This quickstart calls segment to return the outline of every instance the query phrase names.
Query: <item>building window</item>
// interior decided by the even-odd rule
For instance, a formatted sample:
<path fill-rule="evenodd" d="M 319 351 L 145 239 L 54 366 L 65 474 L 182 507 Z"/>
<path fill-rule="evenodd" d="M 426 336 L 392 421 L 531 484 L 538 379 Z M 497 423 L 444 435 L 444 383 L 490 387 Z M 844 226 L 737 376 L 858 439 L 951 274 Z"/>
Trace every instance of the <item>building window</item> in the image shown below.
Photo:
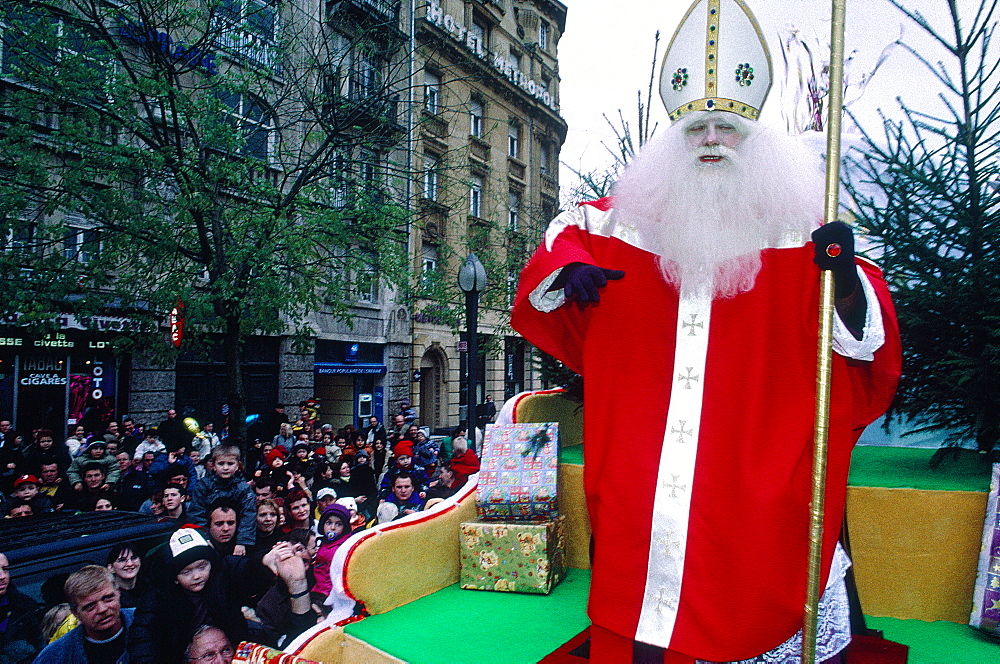
<path fill-rule="evenodd" d="M 276 65 L 273 46 L 277 43 L 277 29 L 278 25 L 277 0 L 221 0 L 215 15 L 215 44 L 243 58 L 268 67 Z"/>
<path fill-rule="evenodd" d="M 549 32 L 549 24 L 543 20 L 539 22 L 538 31 L 538 47 L 543 50 L 548 50 Z"/>
<path fill-rule="evenodd" d="M 262 101 L 249 95 L 240 93 L 222 93 L 219 98 L 229 108 L 227 120 L 232 127 L 237 131 L 238 138 L 243 144 L 239 151 L 244 155 L 262 160 L 267 161 L 270 150 L 270 139 L 274 126 L 273 118 L 266 108 Z"/>
<path fill-rule="evenodd" d="M 422 244 L 421 261 L 421 281 L 426 284 L 433 280 L 436 274 L 438 265 L 438 250 L 436 246 L 426 242 Z"/>
<path fill-rule="evenodd" d="M 380 90 L 380 67 L 378 61 L 371 56 L 363 53 L 355 52 L 354 54 L 349 93 L 351 99 L 356 101 L 366 99 L 378 95 Z"/>
<path fill-rule="evenodd" d="M 22 251 L 32 248 L 34 241 L 35 223 L 28 223 L 21 225 L 15 229 L 8 229 L 5 234 L 0 235 L 0 250 L 7 251 Z"/>
<path fill-rule="evenodd" d="M 521 57 L 520 53 L 512 49 L 510 52 L 510 63 L 514 70 L 521 71 Z"/>
<path fill-rule="evenodd" d="M 521 194 L 517 191 L 510 191 L 508 199 L 508 227 L 511 232 L 519 232 L 519 221 L 521 202 Z"/>
<path fill-rule="evenodd" d="M 63 240 L 63 257 L 68 260 L 85 264 L 96 258 L 100 250 L 99 232 L 95 229 L 69 225 L 66 229 L 66 234 Z"/>
<path fill-rule="evenodd" d="M 518 268 L 508 267 L 506 278 L 506 286 L 507 306 L 513 306 L 516 296 L 517 287 L 519 282 L 519 278 L 520 272 Z"/>
<path fill-rule="evenodd" d="M 482 103 L 473 99 L 470 103 L 470 135 L 478 138 L 482 138 L 483 132 L 483 121 L 484 111 Z"/>
<path fill-rule="evenodd" d="M 436 114 L 440 111 L 440 104 L 441 80 L 439 76 L 429 71 L 424 71 L 424 107 L 429 113 Z"/>
<path fill-rule="evenodd" d="M 548 142 L 544 141 L 541 141 L 539 147 L 539 171 L 541 175 L 548 175 L 550 172 L 550 150 Z"/>
<path fill-rule="evenodd" d="M 525 342 L 521 339 L 514 337 L 505 337 L 505 370 L 504 393 L 505 399 L 509 399 L 525 389 Z"/>
<path fill-rule="evenodd" d="M 425 199 L 437 201 L 439 193 L 439 162 L 438 158 L 432 155 L 425 155 L 424 160 L 423 194 Z"/>
<path fill-rule="evenodd" d="M 380 157 L 374 153 L 365 152 L 361 155 L 358 165 L 360 185 L 366 188 L 371 189 L 377 186 L 379 182 L 379 171 Z"/>
<path fill-rule="evenodd" d="M 378 280 L 374 264 L 374 255 L 367 251 L 363 251 L 357 266 L 353 274 L 353 293 L 356 300 L 365 303 L 374 303 L 378 301 Z"/>
<path fill-rule="evenodd" d="M 342 207 L 348 204 L 350 189 L 350 181 L 349 162 L 343 155 L 338 153 L 335 158 L 335 167 L 332 185 L 333 201 L 333 205 L 337 207 Z"/>
<path fill-rule="evenodd" d="M 518 158 L 520 149 L 520 124 L 515 121 L 511 121 L 509 125 L 508 156 Z"/>
<path fill-rule="evenodd" d="M 219 15 L 230 22 L 233 26 L 238 26 L 247 32 L 269 43 L 275 42 L 276 17 L 275 0 L 224 0 L 219 7 Z"/>
<path fill-rule="evenodd" d="M 470 185 L 469 206 L 469 214 L 474 217 L 482 218 L 483 177 L 477 176 L 472 176 Z"/>

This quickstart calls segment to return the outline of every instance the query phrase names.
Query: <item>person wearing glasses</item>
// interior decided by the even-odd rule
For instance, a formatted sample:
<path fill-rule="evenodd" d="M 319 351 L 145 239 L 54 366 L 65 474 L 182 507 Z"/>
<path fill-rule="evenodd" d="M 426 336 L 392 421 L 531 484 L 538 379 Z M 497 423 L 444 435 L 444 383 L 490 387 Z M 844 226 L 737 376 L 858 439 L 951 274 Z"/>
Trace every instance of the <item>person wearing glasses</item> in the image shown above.
<path fill-rule="evenodd" d="M 229 639 L 223 631 L 217 627 L 209 625 L 204 625 L 196 631 L 187 648 L 185 661 L 189 664 L 230 664 L 234 655 L 235 650 Z"/>

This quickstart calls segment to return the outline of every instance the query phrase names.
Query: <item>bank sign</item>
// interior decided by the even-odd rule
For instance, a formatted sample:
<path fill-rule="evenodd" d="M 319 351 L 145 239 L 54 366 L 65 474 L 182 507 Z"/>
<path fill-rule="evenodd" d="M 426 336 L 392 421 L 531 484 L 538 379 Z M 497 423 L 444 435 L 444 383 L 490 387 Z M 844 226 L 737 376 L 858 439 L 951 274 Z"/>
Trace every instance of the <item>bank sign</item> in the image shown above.
<path fill-rule="evenodd" d="M 557 113 L 558 108 L 552 95 L 542 84 L 528 78 L 513 61 L 500 54 L 492 54 L 483 47 L 482 40 L 464 26 L 461 21 L 443 12 L 439 0 L 429 0 L 427 7 L 425 20 L 445 31 L 456 42 L 469 52 L 490 64 L 513 83 Z"/>

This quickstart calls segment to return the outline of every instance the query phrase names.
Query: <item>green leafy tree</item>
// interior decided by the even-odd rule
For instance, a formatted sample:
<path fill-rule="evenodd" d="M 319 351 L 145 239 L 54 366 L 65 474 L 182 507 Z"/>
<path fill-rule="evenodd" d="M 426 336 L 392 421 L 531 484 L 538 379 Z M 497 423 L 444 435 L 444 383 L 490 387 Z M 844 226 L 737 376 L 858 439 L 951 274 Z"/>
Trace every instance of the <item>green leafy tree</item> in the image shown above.
<path fill-rule="evenodd" d="M 1000 218 L 998 151 L 1000 99 L 996 78 L 1000 62 L 993 37 L 996 26 L 998 2 L 985 2 L 969 17 L 960 14 L 956 0 L 948 0 L 943 30 L 920 14 L 890 0 L 946 53 L 946 58 L 934 63 L 910 45 L 902 44 L 940 88 L 941 112 L 917 109 L 900 100 L 901 120 L 883 118 L 882 135 L 865 134 L 862 152 L 854 152 L 846 188 L 857 204 L 859 223 L 871 233 L 880 262 L 893 289 L 903 337 L 904 372 L 893 410 L 915 421 L 920 430 L 948 431 L 946 446 L 973 439 L 981 451 L 994 450 L 1000 437 L 1000 394 L 996 384 L 1000 361 Z"/>
<path fill-rule="evenodd" d="M 24 325 L 51 326 L 54 314 L 118 311 L 158 331 L 169 309 L 182 300 L 188 334 L 220 343 L 226 363 L 231 432 L 242 438 L 246 406 L 239 359 L 244 340 L 251 334 L 309 334 L 309 314 L 348 315 L 353 289 L 370 286 L 371 278 L 401 284 L 406 271 L 404 209 L 394 203 L 408 176 L 391 158 L 402 133 L 405 60 L 398 52 L 404 41 L 393 12 L 381 17 L 376 10 L 353 22 L 320 16 L 317 3 L 240 0 L 107 2 L 103 0 L 6 0 L 0 7 L 2 50 L 0 89 L 0 236 L 7 251 L 0 252 L 0 309 Z M 134 341 L 143 348 L 166 346 L 146 335 Z"/>

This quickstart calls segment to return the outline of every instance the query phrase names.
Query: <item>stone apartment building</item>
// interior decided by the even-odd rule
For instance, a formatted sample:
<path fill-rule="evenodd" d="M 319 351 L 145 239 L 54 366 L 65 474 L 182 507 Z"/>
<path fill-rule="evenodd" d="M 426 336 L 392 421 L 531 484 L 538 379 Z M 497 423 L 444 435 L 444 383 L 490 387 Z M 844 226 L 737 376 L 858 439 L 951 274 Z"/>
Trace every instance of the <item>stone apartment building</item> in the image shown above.
<path fill-rule="evenodd" d="M 415 33 L 421 94 L 414 157 L 422 162 L 423 176 L 417 188 L 414 206 L 416 222 L 411 238 L 414 269 L 426 279 L 453 280 L 468 251 L 474 251 L 486 268 L 489 286 L 480 320 L 480 358 L 476 404 L 490 394 L 498 403 L 524 389 L 540 387 L 533 374 L 530 348 L 507 324 L 507 314 L 519 270 L 534 249 L 547 223 L 558 210 L 558 155 L 566 134 L 566 124 L 559 114 L 558 41 L 565 27 L 566 7 L 558 1 L 491 0 L 487 1 L 431 0 L 416 14 Z M 411 360 L 414 372 L 413 399 L 420 421 L 433 429 L 452 426 L 465 416 L 459 404 L 466 403 L 464 343 L 428 306 L 413 312 Z"/>
<path fill-rule="evenodd" d="M 423 0 L 299 0 L 295 6 L 318 17 L 318 33 L 333 61 L 322 87 L 331 100 L 358 106 L 370 115 L 357 130 L 390 124 L 384 145 L 342 155 L 345 180 L 378 188 L 410 209 L 413 219 L 404 238 L 416 281 L 453 281 L 459 265 L 471 246 L 486 264 L 491 287 L 480 322 L 483 335 L 477 402 L 490 393 L 498 403 L 515 392 L 541 386 L 533 377 L 530 348 L 506 326 L 506 308 L 519 271 L 558 207 L 558 155 L 567 128 L 558 111 L 559 85 L 556 44 L 565 26 L 566 7 L 558 2 Z M 374 415 L 386 419 L 404 399 L 416 406 L 420 422 L 434 429 L 449 428 L 459 421 L 465 360 L 454 325 L 441 320 L 431 299 L 406 300 L 369 273 L 351 275 L 349 318 L 318 312 L 309 320 L 315 339 L 303 345 L 286 336 L 253 336 L 247 342 L 242 361 L 248 413 L 267 413 L 275 403 L 293 407 L 309 397 L 319 399 L 321 420 L 340 426 Z M 78 419 L 86 404 L 100 403 L 105 417 L 131 415 L 138 421 L 155 424 L 171 406 L 203 423 L 225 420 L 225 370 L 221 358 L 184 354 L 169 367 L 146 361 L 138 354 L 117 356 L 110 351 L 116 336 L 132 324 L 127 315 L 108 314 L 86 320 L 63 315 L 59 331 L 36 337 L 22 331 L 13 317 L 0 329 L 0 416 L 12 418 L 20 431 L 48 425 L 58 431 Z M 246 20 L 212 46 L 210 67 L 254 66 L 291 5 L 273 0 L 234 0 L 225 6 Z M 250 119 L 241 100 L 232 112 L 258 128 L 253 147 L 266 152 L 278 130 L 265 113 Z M 64 250 L 86 258 L 89 242 L 99 249 L 84 220 Z M 378 108 L 364 110 L 368 95 L 382 95 Z"/>

